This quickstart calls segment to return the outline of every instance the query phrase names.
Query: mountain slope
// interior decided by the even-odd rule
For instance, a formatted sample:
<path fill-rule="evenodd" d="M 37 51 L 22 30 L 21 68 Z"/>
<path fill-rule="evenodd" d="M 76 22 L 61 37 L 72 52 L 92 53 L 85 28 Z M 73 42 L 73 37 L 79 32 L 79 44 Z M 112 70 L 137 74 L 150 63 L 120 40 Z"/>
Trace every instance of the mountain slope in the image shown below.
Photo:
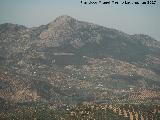
<path fill-rule="evenodd" d="M 26 96 L 30 96 L 32 100 L 51 101 L 55 101 L 55 103 L 60 100 L 63 102 L 74 103 L 75 101 L 100 100 L 104 100 L 103 94 L 107 99 L 112 98 L 119 99 L 111 89 L 128 89 L 133 88 L 137 89 L 144 88 L 153 88 L 160 89 L 160 42 L 149 36 L 140 34 L 130 35 L 121 31 L 104 27 L 91 23 L 79 21 L 69 16 L 64 15 L 57 18 L 46 25 L 39 26 L 41 27 L 28 28 L 24 26 L 7 23 L 0 25 L 0 68 L 1 72 L 0 75 L 5 76 L 5 80 L 2 76 L 0 83 L 2 87 L 1 93 L 3 93 L 5 89 L 2 89 L 6 84 L 14 88 L 13 92 L 7 91 L 5 96 L 0 96 L 3 98 L 10 98 L 9 95 L 14 94 L 16 101 L 30 100 Z M 5 75 L 4 72 L 12 73 L 16 82 L 12 84 L 14 81 L 9 74 Z M 16 86 L 21 86 L 20 91 L 16 90 Z M 8 83 L 12 80 L 11 84 Z"/>

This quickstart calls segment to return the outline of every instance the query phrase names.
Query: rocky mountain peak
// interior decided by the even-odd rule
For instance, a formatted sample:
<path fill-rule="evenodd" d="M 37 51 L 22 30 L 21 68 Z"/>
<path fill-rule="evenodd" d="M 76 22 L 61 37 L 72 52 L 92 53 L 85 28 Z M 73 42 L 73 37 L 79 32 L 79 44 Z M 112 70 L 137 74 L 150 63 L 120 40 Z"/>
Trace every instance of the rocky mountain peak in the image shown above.
<path fill-rule="evenodd" d="M 57 17 L 54 21 L 49 23 L 49 26 L 62 25 L 62 24 L 73 23 L 71 22 L 75 21 L 75 19 L 67 15 L 64 15 Z"/>
<path fill-rule="evenodd" d="M 61 20 L 66 21 L 73 20 L 75 19 L 70 16 L 66 15 L 63 15 L 58 17 L 54 20 Z"/>

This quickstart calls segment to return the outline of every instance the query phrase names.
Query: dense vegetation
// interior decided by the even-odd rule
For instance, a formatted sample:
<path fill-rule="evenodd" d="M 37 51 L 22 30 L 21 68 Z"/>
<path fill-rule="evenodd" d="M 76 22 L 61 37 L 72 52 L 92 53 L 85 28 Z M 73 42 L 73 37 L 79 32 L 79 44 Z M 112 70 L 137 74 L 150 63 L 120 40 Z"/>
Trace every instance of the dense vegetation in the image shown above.
<path fill-rule="evenodd" d="M 140 120 L 140 119 L 159 120 L 160 118 L 160 106 L 158 105 L 137 105 L 123 104 L 125 105 L 119 104 L 115 105 L 111 104 L 110 105 L 106 104 L 93 104 L 86 103 L 82 104 L 79 104 L 79 105 L 75 107 L 70 109 L 62 108 L 53 108 L 53 106 L 45 105 L 37 107 L 28 107 L 16 108 L 16 109 L 5 112 L 1 112 L 0 117 L 1 120 L 133 120 L 131 119 Z"/>

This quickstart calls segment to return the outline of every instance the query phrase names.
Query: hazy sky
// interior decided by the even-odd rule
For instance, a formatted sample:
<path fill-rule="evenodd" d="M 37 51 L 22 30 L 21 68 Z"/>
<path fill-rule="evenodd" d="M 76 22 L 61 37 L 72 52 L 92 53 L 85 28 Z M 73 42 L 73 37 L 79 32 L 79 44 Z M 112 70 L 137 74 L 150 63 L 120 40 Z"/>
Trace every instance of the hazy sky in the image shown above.
<path fill-rule="evenodd" d="M 158 40 L 160 40 L 160 5 L 159 0 L 157 0 L 155 5 L 123 5 L 121 4 L 117 5 L 111 4 L 113 5 L 105 5 L 101 4 L 97 5 L 84 5 L 80 3 L 81 0 L 4 0 L 0 0 L 0 24 L 8 22 L 13 23 L 24 25 L 28 27 L 33 27 L 48 23 L 52 21 L 57 17 L 61 15 L 68 15 L 80 20 L 86 21 L 94 23 L 108 27 L 118 29 L 130 34 L 134 34 L 139 33 L 147 34 L 157 39 Z M 148 1 L 146 0 L 129 0 L 127 1 L 133 2 L 138 1 L 136 2 Z M 115 1 L 121 2 L 124 0 L 116 0 Z M 106 1 L 110 1 L 108 0 L 101 0 L 102 2 Z M 82 0 L 83 1 L 91 1 L 89 0 Z M 95 1 L 101 1 L 99 0 L 92 0 Z"/>

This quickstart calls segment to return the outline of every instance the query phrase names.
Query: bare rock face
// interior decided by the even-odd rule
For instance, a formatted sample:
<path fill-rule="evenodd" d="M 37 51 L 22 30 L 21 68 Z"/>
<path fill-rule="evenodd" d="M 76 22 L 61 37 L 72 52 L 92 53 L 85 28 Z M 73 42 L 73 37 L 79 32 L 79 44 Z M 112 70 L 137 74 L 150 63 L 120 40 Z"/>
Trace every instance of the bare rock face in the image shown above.
<path fill-rule="evenodd" d="M 69 39 L 73 31 L 74 31 L 70 24 L 74 24 L 73 23 L 75 20 L 72 18 L 68 16 L 61 16 L 57 18 L 52 22 L 48 24 L 48 28 L 41 33 L 40 36 L 40 37 L 42 40 L 41 42 L 47 45 L 48 46 L 52 46 L 56 47 L 61 45 L 59 44 L 63 44 L 63 42 L 64 42 L 68 39 Z"/>
<path fill-rule="evenodd" d="M 99 32 L 94 29 L 97 29 L 97 26 L 93 24 L 82 22 L 75 19 L 69 16 L 64 15 L 57 18 L 52 22 L 47 25 L 48 27 L 49 28 L 45 30 L 40 34 L 40 38 L 43 40 L 41 42 L 46 45 L 49 46 L 55 47 L 60 46 L 66 44 L 71 44 L 74 48 L 81 47 L 86 43 L 90 41 L 95 41 L 99 42 L 101 38 L 101 36 Z M 85 41 L 86 37 L 85 39 L 86 36 L 88 40 Z M 92 30 L 92 31 L 88 31 L 88 30 Z M 93 31 L 93 33 L 91 32 Z"/>

